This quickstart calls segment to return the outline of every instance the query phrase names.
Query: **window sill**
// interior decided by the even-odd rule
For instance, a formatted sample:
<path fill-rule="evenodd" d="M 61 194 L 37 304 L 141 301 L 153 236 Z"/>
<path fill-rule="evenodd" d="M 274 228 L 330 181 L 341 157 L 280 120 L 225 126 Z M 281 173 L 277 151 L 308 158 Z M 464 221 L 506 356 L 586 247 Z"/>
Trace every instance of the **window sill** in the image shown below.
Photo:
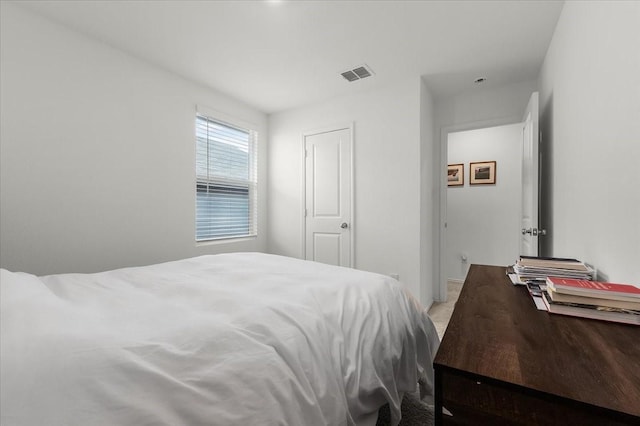
<path fill-rule="evenodd" d="M 216 239 L 201 241 L 196 241 L 196 247 L 227 244 L 240 243 L 250 241 L 254 241 L 257 239 L 257 235 L 252 236 L 238 237 L 232 237 Z"/>

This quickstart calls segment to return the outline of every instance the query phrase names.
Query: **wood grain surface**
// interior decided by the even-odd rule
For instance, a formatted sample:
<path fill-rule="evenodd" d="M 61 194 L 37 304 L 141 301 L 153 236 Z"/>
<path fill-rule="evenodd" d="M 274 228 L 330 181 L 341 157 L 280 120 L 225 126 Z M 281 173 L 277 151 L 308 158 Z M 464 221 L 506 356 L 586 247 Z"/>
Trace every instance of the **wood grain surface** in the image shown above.
<path fill-rule="evenodd" d="M 640 327 L 609 322 L 558 315 L 537 310 L 525 287 L 512 285 L 505 273 L 505 267 L 472 265 L 470 269 L 434 362 L 440 394 L 436 399 L 447 407 L 460 403 L 471 411 L 478 409 L 477 415 L 499 416 L 503 408 L 512 416 L 521 414 L 528 424 L 543 424 L 560 416 L 565 418 L 570 405 L 575 412 L 571 419 L 583 418 L 578 413 L 586 410 L 589 424 L 596 424 L 596 417 L 622 419 L 609 424 L 627 424 L 626 420 L 640 422 Z M 514 391 L 533 400 L 511 406 L 506 401 Z"/>

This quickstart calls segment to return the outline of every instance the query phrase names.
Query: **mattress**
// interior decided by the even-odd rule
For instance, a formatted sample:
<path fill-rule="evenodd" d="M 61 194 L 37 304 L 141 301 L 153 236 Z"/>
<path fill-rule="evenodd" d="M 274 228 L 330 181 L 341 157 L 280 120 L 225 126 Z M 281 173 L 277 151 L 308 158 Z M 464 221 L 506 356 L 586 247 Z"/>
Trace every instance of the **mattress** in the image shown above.
<path fill-rule="evenodd" d="M 440 341 L 423 307 L 399 282 L 379 274 L 261 253 L 210 255 L 142 267 L 126 268 L 91 274 L 60 274 L 41 277 L 2 269 L 1 279 L 0 414 L 3 425 L 375 425 L 378 408 L 389 403 L 393 425 L 400 421 L 400 403 L 404 392 L 414 392 L 420 381 L 424 393 L 433 393 L 432 361 Z"/>

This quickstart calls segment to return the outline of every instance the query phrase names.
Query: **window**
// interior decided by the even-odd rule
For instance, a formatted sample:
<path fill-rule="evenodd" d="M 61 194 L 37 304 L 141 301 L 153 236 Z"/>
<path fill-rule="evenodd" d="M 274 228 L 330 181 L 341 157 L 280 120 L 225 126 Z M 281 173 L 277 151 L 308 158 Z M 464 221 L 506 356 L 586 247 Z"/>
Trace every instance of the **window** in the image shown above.
<path fill-rule="evenodd" d="M 196 241 L 202 241 L 253 236 L 257 235 L 257 156 L 256 151 L 257 139 L 257 132 L 226 123 L 198 114 L 196 118 Z"/>

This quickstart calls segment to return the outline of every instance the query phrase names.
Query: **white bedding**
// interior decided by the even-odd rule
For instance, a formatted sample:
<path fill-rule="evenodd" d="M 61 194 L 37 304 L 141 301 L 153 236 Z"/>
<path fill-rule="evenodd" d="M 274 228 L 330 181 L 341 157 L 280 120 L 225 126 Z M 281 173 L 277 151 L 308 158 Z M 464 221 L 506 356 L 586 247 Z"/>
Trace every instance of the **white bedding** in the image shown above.
<path fill-rule="evenodd" d="M 415 391 L 419 377 L 423 379 L 428 391 L 433 389 L 432 361 L 439 342 L 433 324 L 417 301 L 395 280 L 380 275 L 267 254 L 246 253 L 206 256 L 138 268 L 128 268 L 93 274 L 64 274 L 41 277 L 1 270 L 1 425 L 27 425 L 137 425 L 374 425 L 379 407 L 389 402 L 394 422 L 399 421 L 401 393 Z"/>

